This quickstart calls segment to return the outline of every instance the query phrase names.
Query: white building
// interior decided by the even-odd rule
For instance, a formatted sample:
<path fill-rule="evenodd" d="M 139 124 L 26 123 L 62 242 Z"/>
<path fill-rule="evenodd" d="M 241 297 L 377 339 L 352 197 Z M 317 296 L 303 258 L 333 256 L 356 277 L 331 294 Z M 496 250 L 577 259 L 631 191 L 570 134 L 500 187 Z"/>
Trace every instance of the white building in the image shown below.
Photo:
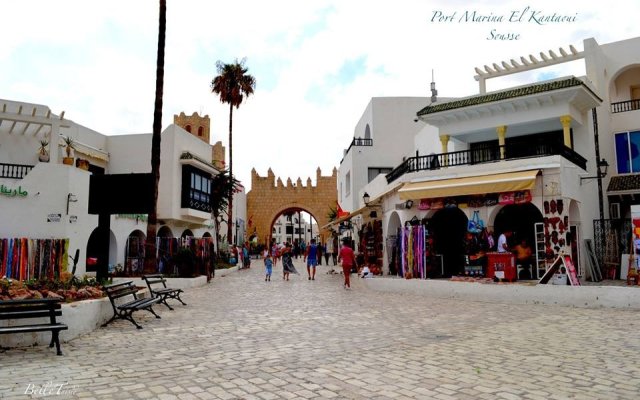
<path fill-rule="evenodd" d="M 299 212 L 289 215 L 281 214 L 276 220 L 272 229 L 272 238 L 278 243 L 282 243 L 286 242 L 290 243 L 299 242 L 309 243 L 311 239 L 319 239 L 320 234 L 317 223 L 313 222 L 316 220 L 308 221 Z"/>
<path fill-rule="evenodd" d="M 54 115 L 47 106 L 4 100 L 0 100 L 2 107 L 0 111 L 0 185 L 9 192 L 15 190 L 17 195 L 8 194 L 1 197 L 0 218 L 0 239 L 68 239 L 68 254 L 72 255 L 79 248 L 80 254 L 76 275 L 80 275 L 87 271 L 86 261 L 95 257 L 96 250 L 95 235 L 99 217 L 88 213 L 89 183 L 91 174 L 125 174 L 150 172 L 151 134 L 107 136 L 60 116 Z M 211 177 L 219 172 L 213 164 L 213 146 L 172 123 L 162 132 L 160 177 L 158 200 L 158 246 L 160 253 L 170 250 L 172 239 L 189 237 L 213 239 L 215 232 L 208 202 L 211 191 Z M 108 265 L 140 266 L 142 246 L 146 232 L 146 215 L 112 215 L 110 219 L 110 245 Z M 89 171 L 62 164 L 63 153 L 58 146 L 64 144 L 64 136 L 74 140 L 74 156 L 89 161 Z M 246 208 L 243 204 L 243 191 L 237 194 L 234 221 L 246 221 Z M 46 147 L 51 161 L 38 162 L 38 153 L 41 139 L 50 142 Z M 115 198 L 129 197 L 133 199 L 143 194 L 133 191 L 114 194 Z M 224 223 L 219 233 L 227 233 Z M 244 235 L 244 225 L 239 234 Z"/>
<path fill-rule="evenodd" d="M 619 205 L 612 208 L 624 215 L 640 193 L 635 162 L 640 166 L 640 152 L 636 151 L 636 135 L 640 140 L 640 99 L 640 37 L 600 46 L 594 39 L 585 39 L 583 52 L 572 48 L 522 58 L 493 68 L 476 70 L 481 89 L 477 95 L 416 108 L 417 117 L 425 123 L 437 128 L 437 138 L 442 148 L 434 154 L 420 149 L 420 154 L 405 153 L 406 159 L 389 174 L 376 178 L 355 195 L 360 197 L 366 192 L 370 197 L 370 206 L 377 206 L 382 236 L 384 271 L 398 270 L 407 259 L 396 248 L 397 236 L 405 225 L 421 226 L 426 235 L 424 253 L 434 257 L 429 276 L 447 276 L 465 272 L 464 243 L 469 221 L 477 214 L 487 228 L 497 234 L 509 230 L 533 246 L 535 258 L 532 277 L 536 278 L 559 253 L 570 254 L 583 277 L 591 276 L 583 239 L 593 240 L 599 259 L 619 257 L 624 233 L 603 225 L 594 236 L 594 219 L 598 227 L 606 216 L 600 213 L 598 182 Z M 485 80 L 493 78 L 584 58 L 586 76 L 561 78 L 485 93 Z M 613 250 L 606 242 L 605 235 L 620 235 Z M 417 145 L 430 142 L 424 138 L 408 142 Z M 604 176 L 603 159 L 612 165 Z M 369 208 L 359 212 L 367 223 Z M 608 203 L 605 197 L 602 206 L 603 214 L 607 214 Z"/>
<path fill-rule="evenodd" d="M 355 128 L 354 137 L 349 146 L 345 151 L 338 172 L 338 201 L 344 211 L 354 211 L 362 206 L 362 198 L 359 191 L 380 174 L 386 174 L 392 171 L 394 167 L 401 163 L 407 155 L 415 154 L 414 139 L 424 124 L 415 121 L 415 111 L 429 104 L 429 99 L 425 97 L 375 97 L 369 102 Z"/>

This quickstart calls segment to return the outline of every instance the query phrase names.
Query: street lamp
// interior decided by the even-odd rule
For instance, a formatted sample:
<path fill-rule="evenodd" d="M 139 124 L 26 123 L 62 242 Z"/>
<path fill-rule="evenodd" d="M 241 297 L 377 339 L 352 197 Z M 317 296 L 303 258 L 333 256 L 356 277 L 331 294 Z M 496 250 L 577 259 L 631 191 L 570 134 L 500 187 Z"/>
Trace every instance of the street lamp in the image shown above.
<path fill-rule="evenodd" d="M 597 164 L 597 175 L 595 176 L 588 176 L 580 177 L 580 183 L 584 180 L 590 179 L 603 178 L 607 175 L 609 165 L 607 161 L 603 157 Z"/>
<path fill-rule="evenodd" d="M 368 193 L 366 191 L 363 196 L 363 200 L 365 205 L 369 205 L 368 204 L 370 200 L 370 197 Z"/>

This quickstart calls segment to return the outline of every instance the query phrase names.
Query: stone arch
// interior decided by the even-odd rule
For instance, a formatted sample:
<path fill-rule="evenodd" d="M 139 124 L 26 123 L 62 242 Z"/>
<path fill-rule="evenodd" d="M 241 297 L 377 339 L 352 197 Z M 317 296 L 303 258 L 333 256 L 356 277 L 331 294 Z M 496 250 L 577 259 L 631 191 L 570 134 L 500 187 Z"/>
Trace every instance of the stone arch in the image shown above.
<path fill-rule="evenodd" d="M 271 236 L 276 221 L 280 216 L 289 212 L 296 213 L 300 211 L 308 213 L 315 219 L 318 224 L 318 229 L 321 226 L 318 221 L 318 217 L 310 210 L 295 204 L 290 204 L 285 206 L 274 213 L 270 224 L 269 231 Z M 271 237 L 268 240 L 269 244 L 271 241 Z M 323 241 L 325 237 L 321 235 Z M 294 221 L 294 227 L 296 224 Z"/>
<path fill-rule="evenodd" d="M 288 178 L 285 186 L 280 178 L 277 179 L 270 168 L 266 177 L 260 177 L 254 169 L 252 173 L 251 189 L 247 194 L 247 219 L 252 222 L 247 231 L 258 236 L 258 243 L 268 244 L 272 233 L 273 224 L 277 216 L 289 209 L 301 210 L 309 213 L 315 218 L 320 228 L 329 223 L 328 216 L 330 209 L 335 209 L 337 198 L 337 169 L 334 168 L 331 176 L 322 176 L 319 167 L 316 174 L 316 186 L 312 185 L 311 178 L 307 178 L 305 186 L 299 177 L 295 184 Z M 323 241 L 331 231 L 325 229 L 320 229 L 320 235 Z"/>

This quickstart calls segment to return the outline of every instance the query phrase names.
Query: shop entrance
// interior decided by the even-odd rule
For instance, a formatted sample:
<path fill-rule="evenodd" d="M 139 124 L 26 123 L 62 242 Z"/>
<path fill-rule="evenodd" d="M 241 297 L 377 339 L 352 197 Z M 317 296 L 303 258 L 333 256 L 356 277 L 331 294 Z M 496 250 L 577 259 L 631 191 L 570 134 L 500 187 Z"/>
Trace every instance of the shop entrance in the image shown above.
<path fill-rule="evenodd" d="M 441 254 L 443 259 L 444 277 L 450 277 L 462 273 L 464 269 L 464 241 L 468 220 L 464 212 L 457 208 L 445 208 L 436 212 L 430 220 L 429 225 L 433 235 L 433 241 L 436 254 Z"/>
<path fill-rule="evenodd" d="M 531 203 L 525 203 L 526 204 L 505 205 L 498 213 L 495 218 L 494 227 L 496 237 L 508 230 L 512 231 L 513 235 L 508 244 L 513 247 L 524 239 L 533 249 L 535 245 L 534 223 L 543 222 L 543 217 L 539 209 Z"/>

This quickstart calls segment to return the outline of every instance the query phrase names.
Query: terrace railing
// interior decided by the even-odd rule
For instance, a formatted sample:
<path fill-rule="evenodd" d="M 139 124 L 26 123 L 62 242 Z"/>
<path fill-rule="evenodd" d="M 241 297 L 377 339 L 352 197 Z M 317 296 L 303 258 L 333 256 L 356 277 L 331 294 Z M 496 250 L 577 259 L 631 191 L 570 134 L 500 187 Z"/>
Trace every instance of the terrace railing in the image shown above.
<path fill-rule="evenodd" d="M 19 179 L 23 178 L 33 169 L 33 165 L 12 164 L 6 163 L 0 163 L 0 178 Z"/>
<path fill-rule="evenodd" d="M 640 110 L 640 99 L 635 99 L 633 100 L 629 100 L 620 102 L 612 103 L 611 106 L 611 113 L 617 113 L 638 110 Z"/>
<path fill-rule="evenodd" d="M 406 159 L 386 176 L 387 182 L 390 183 L 406 173 L 427 170 L 433 170 L 456 166 L 471 165 L 509 160 L 541 157 L 555 155 L 560 155 L 581 168 L 586 169 L 586 159 L 571 149 L 562 144 L 556 143 L 538 143 L 530 144 L 521 143 L 501 146 L 490 146 L 477 149 L 427 155 L 417 155 Z"/>

